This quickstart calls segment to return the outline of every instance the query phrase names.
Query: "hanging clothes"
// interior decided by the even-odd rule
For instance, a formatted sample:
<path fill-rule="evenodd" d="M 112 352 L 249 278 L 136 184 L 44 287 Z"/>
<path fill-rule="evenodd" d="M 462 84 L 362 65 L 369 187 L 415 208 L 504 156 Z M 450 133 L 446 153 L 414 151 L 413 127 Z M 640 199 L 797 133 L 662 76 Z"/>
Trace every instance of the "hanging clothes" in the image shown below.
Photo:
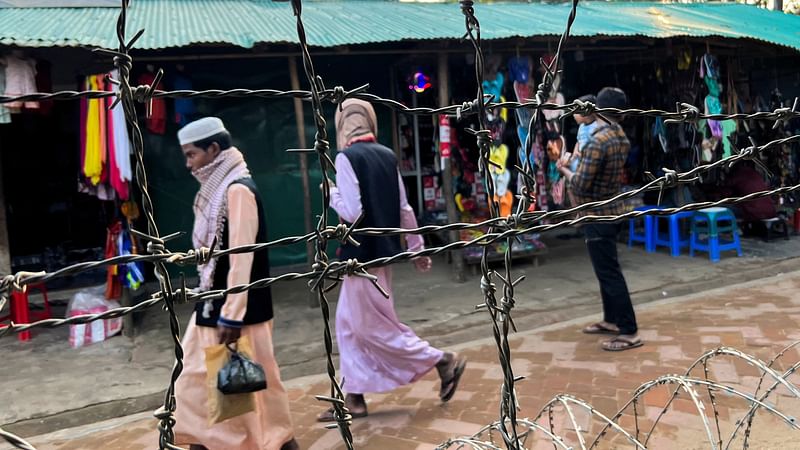
<path fill-rule="evenodd" d="M 124 113 L 122 102 L 120 102 L 112 109 L 113 123 L 113 128 L 115 159 L 122 180 L 129 182 L 133 180 L 131 164 L 131 146 L 126 119 Z M 111 73 L 111 78 L 118 79 L 118 70 L 114 69 Z M 119 92 L 119 87 L 113 84 L 111 85 L 113 93 Z"/>
<path fill-rule="evenodd" d="M 102 131 L 101 118 L 102 100 L 96 99 L 89 99 L 87 102 L 87 108 L 85 124 L 85 146 L 83 172 L 84 176 L 90 180 L 93 185 L 98 185 L 101 181 L 101 177 L 103 173 L 103 159 L 102 150 L 104 142 Z M 88 82 L 88 86 L 90 90 L 99 90 L 97 80 L 97 76 L 92 75 L 87 78 Z"/>
<path fill-rule="evenodd" d="M 149 116 L 146 120 L 147 129 L 152 133 L 162 135 L 166 133 L 166 123 L 167 117 L 165 100 L 162 98 L 154 98 L 149 103 Z M 151 72 L 147 72 L 139 76 L 138 83 L 144 85 L 151 85 L 155 80 L 155 74 Z M 161 82 L 155 88 L 162 91 L 163 87 Z"/>
<path fill-rule="evenodd" d="M 107 279 L 105 295 L 107 299 L 116 299 L 120 297 L 122 286 L 119 277 L 119 266 L 110 264 L 107 268 Z M 121 232 L 122 234 L 122 225 L 120 221 L 116 221 L 112 226 L 107 229 L 107 238 L 104 256 L 106 259 L 118 256 L 118 239 Z"/>
<path fill-rule="evenodd" d="M 0 107 L 0 124 L 4 124 L 11 123 L 11 117 L 10 110 L 3 103 Z M 5 66 L 0 61 L 0 92 L 5 92 L 5 82 L 6 78 L 5 73 Z"/>
<path fill-rule="evenodd" d="M 108 162 L 107 166 L 108 170 L 110 184 L 115 190 L 119 198 L 124 201 L 128 199 L 128 184 L 121 173 L 120 166 L 120 161 L 117 160 L 121 155 L 123 160 L 128 160 L 129 165 L 129 154 L 120 155 L 116 148 L 118 140 L 117 136 L 120 126 L 117 122 L 119 118 L 115 116 L 115 111 L 108 108 L 112 105 L 115 98 L 111 97 L 106 99 L 104 108 L 106 119 L 106 131 L 104 137 L 107 144 Z M 113 83 L 106 83 L 106 91 L 113 91 Z M 121 103 L 116 106 L 122 106 Z"/>
<path fill-rule="evenodd" d="M 190 98 L 178 98 L 174 100 L 175 119 L 175 123 L 182 127 L 191 121 L 196 111 L 195 107 L 194 100 Z M 182 73 L 178 73 L 174 76 L 173 87 L 176 90 L 192 90 L 192 82 L 190 78 Z"/>
<path fill-rule="evenodd" d="M 19 96 L 37 92 L 35 79 L 36 73 L 36 61 L 25 58 L 20 54 L 16 53 L 0 58 L 0 62 L 5 66 L 5 75 L 6 81 L 4 94 L 7 96 Z M 14 102 L 6 103 L 6 107 L 10 109 L 12 113 L 16 113 L 20 112 L 23 106 L 28 109 L 37 109 L 40 103 L 33 101 L 26 102 Z"/>

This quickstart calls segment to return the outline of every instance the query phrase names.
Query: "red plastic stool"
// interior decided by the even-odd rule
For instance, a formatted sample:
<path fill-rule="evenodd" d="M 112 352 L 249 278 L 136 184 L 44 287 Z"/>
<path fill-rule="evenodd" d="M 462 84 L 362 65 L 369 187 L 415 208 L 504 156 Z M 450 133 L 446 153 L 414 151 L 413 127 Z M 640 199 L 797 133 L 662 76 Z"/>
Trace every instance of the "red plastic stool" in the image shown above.
<path fill-rule="evenodd" d="M 48 319 L 52 317 L 47 291 L 44 284 L 37 284 L 33 285 L 28 285 L 26 291 L 12 291 L 9 306 L 9 314 L 0 318 L 0 322 L 9 320 L 15 324 L 26 324 L 35 321 Z M 28 291 L 34 289 L 39 290 L 42 294 L 44 302 L 44 310 L 40 312 L 31 312 L 29 308 Z M 25 331 L 17 334 L 18 340 L 23 341 L 27 341 L 31 339 L 30 331 Z M 6 327 L 9 325 L 0 325 L 0 328 Z"/>

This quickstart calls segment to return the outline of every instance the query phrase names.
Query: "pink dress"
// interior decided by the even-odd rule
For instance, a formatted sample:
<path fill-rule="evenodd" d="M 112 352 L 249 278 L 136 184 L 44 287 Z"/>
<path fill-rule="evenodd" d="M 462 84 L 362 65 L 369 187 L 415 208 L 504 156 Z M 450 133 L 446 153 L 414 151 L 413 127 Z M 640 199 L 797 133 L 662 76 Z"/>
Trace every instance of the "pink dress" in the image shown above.
<path fill-rule="evenodd" d="M 344 390 L 349 393 L 359 394 L 374 392 L 385 392 L 413 382 L 425 375 L 443 357 L 443 352 L 418 337 L 411 328 L 400 322 L 394 308 L 392 290 L 392 269 L 387 267 L 368 270 L 370 274 L 377 276 L 380 284 L 391 296 L 387 300 L 367 279 L 349 276 L 345 277 L 341 287 L 336 313 L 336 334 L 340 355 L 340 374 L 345 381 Z M 336 157 L 337 186 L 331 189 L 331 206 L 343 220 L 353 223 L 360 214 L 362 207 L 359 184 L 353 169 L 347 157 L 340 153 Z M 398 172 L 398 179 L 400 190 L 401 228 L 416 228 L 417 222 L 413 210 L 408 203 L 402 178 Z M 424 249 L 422 236 L 417 235 L 406 235 L 406 242 L 410 252 Z"/>

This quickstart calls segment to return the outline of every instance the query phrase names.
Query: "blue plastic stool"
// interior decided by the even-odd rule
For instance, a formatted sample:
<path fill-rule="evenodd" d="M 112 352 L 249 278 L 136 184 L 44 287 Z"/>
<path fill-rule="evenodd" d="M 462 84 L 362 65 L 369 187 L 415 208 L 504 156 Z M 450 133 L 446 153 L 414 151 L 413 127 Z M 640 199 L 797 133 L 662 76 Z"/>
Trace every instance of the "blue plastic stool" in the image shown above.
<path fill-rule="evenodd" d="M 695 250 L 705 251 L 709 253 L 711 261 L 715 263 L 720 261 L 721 251 L 736 250 L 739 257 L 742 253 L 736 219 L 732 211 L 728 208 L 716 207 L 698 210 L 692 217 L 692 227 L 690 241 L 690 255 L 694 256 Z M 719 236 L 723 233 L 729 233 L 733 236 L 731 240 L 724 240 Z M 708 236 L 704 241 L 698 237 L 702 234 Z"/>
<path fill-rule="evenodd" d="M 681 212 L 666 216 L 653 216 L 653 231 L 654 247 L 665 246 L 670 248 L 671 257 L 680 257 L 681 249 L 689 246 L 690 240 L 690 236 L 681 236 L 680 229 L 680 221 L 690 219 L 694 216 L 694 212 Z M 663 220 L 669 220 L 668 232 L 663 239 L 659 231 L 659 223 Z"/>
<path fill-rule="evenodd" d="M 634 242 L 643 242 L 647 252 L 655 252 L 655 243 L 653 237 L 653 221 L 654 217 L 650 215 L 645 215 L 645 216 L 632 219 L 629 220 L 629 231 L 628 246 L 631 248 Z M 646 211 L 659 208 L 658 206 L 650 205 L 645 205 L 640 207 L 635 208 L 634 211 Z M 639 220 L 644 221 L 644 228 L 643 232 L 639 233 L 636 232 L 636 225 Z"/>

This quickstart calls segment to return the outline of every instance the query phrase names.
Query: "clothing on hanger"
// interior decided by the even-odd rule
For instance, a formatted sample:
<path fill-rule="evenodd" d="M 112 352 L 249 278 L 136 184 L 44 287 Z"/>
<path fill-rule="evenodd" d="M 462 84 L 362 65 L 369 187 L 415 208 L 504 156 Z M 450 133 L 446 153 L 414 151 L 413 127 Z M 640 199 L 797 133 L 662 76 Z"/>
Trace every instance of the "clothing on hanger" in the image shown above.
<path fill-rule="evenodd" d="M 178 98 L 174 100 L 175 123 L 182 127 L 192 120 L 192 118 L 196 112 L 194 100 L 190 98 Z M 180 71 L 174 75 L 173 84 L 173 88 L 176 90 L 191 90 L 193 87 L 191 79 L 186 75 Z"/>
<path fill-rule="evenodd" d="M 5 86 L 4 95 L 13 97 L 36 93 L 36 61 L 26 58 L 21 53 L 15 53 L 10 55 L 0 58 L 0 63 L 5 66 Z M 17 101 L 4 104 L 13 113 L 19 113 L 23 107 L 29 109 L 35 109 L 39 108 L 39 103 L 34 101 L 21 102 Z"/>
<path fill-rule="evenodd" d="M 154 98 L 150 100 L 148 109 L 149 115 L 146 119 L 146 125 L 148 130 L 153 134 L 164 135 L 166 131 L 166 124 L 167 116 L 165 99 L 161 98 Z M 138 78 L 138 83 L 142 85 L 151 85 L 155 80 L 155 74 L 151 72 L 146 72 Z M 160 82 L 156 87 L 157 90 L 163 90 L 163 83 Z"/>
<path fill-rule="evenodd" d="M 9 109 L 3 103 L 0 107 L 0 124 L 4 124 L 11 123 L 11 113 Z M 5 82 L 6 78 L 5 73 L 5 67 L 0 61 L 0 92 L 5 92 Z"/>

